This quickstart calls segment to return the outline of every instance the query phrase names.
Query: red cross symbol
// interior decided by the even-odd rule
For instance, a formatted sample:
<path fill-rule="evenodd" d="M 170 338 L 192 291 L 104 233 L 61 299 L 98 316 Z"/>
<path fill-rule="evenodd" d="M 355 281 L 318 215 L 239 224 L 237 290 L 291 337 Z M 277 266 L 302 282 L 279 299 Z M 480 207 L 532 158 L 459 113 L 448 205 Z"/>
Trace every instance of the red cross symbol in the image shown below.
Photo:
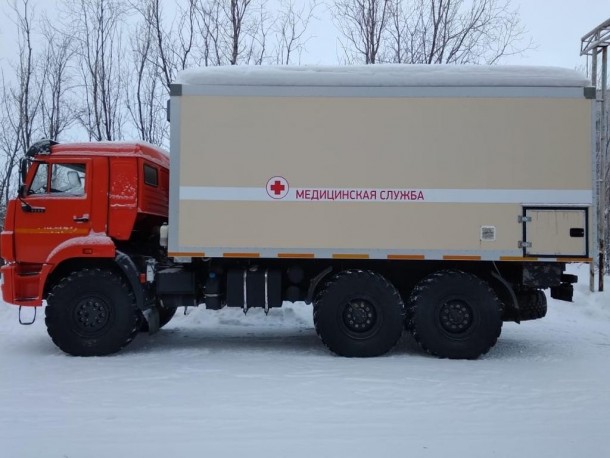
<path fill-rule="evenodd" d="M 283 177 L 277 176 L 268 180 L 266 189 L 269 196 L 275 199 L 281 199 L 285 197 L 288 193 L 289 188 L 288 183 Z"/>
<path fill-rule="evenodd" d="M 270 186 L 270 190 L 273 191 L 274 195 L 278 196 L 285 190 L 285 186 L 279 180 L 275 180 L 273 184 Z"/>

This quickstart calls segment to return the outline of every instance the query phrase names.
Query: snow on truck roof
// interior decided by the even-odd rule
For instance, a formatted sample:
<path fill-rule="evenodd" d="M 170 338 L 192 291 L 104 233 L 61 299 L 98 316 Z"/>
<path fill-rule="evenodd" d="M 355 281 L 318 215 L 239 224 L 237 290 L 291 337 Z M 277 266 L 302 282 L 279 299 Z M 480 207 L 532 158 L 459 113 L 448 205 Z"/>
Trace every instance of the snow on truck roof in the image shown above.
<path fill-rule="evenodd" d="M 438 65 L 385 64 L 377 65 L 343 66 L 236 66 L 208 67 L 185 70 L 179 74 L 176 83 L 187 85 L 260 86 L 314 86 L 391 87 L 542 87 L 587 87 L 590 81 L 578 72 L 570 69 L 554 67 L 516 66 Z"/>
<path fill-rule="evenodd" d="M 79 156 L 83 155 L 118 156 L 131 155 L 144 158 L 164 167 L 169 168 L 169 156 L 166 151 L 156 146 L 140 140 L 131 142 L 113 142 L 109 141 L 103 142 L 71 143 L 59 143 L 51 146 L 51 153 L 58 155 Z"/>

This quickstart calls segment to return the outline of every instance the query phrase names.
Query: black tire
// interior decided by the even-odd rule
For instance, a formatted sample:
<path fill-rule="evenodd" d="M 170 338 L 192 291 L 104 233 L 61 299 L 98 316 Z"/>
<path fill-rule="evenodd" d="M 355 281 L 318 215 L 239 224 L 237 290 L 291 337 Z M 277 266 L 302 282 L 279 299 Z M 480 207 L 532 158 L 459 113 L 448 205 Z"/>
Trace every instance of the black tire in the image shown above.
<path fill-rule="evenodd" d="M 518 310 L 513 307 L 504 309 L 503 321 L 513 321 L 520 322 L 539 319 L 545 317 L 547 312 L 547 302 L 545 294 L 542 290 L 532 290 L 528 291 L 522 292 L 517 295 L 518 305 Z"/>
<path fill-rule="evenodd" d="M 544 291 L 538 290 L 532 293 L 528 299 L 519 304 L 520 310 L 520 320 L 524 321 L 540 319 L 546 316 L 547 310 L 547 301 Z"/>
<path fill-rule="evenodd" d="M 339 273 L 331 278 L 317 295 L 314 301 L 314 323 L 316 331 L 324 344 L 333 352 L 341 356 L 354 357 L 371 357 L 385 354 L 395 346 L 402 334 L 404 317 L 404 305 L 397 289 L 382 276 L 370 271 L 350 270 Z"/>
<path fill-rule="evenodd" d="M 501 332 L 502 322 L 502 305 L 497 296 L 488 284 L 475 275 L 457 270 L 448 270 L 434 273 L 423 279 L 412 291 L 407 308 L 408 321 L 407 326 L 420 346 L 430 354 L 453 359 L 475 359 L 489 351 L 495 344 Z"/>
<path fill-rule="evenodd" d="M 167 324 L 169 323 L 174 316 L 176 312 L 177 308 L 168 308 L 161 306 L 163 305 L 158 305 L 157 308 L 159 315 L 159 329 L 163 328 Z M 142 314 L 141 320 L 140 332 L 148 332 L 149 330 L 148 323 Z"/>
<path fill-rule="evenodd" d="M 52 288 L 47 298 L 47 306 L 45 310 L 45 321 L 48 333 L 55 344 L 66 353 L 76 356 L 101 356 L 115 353 L 132 341 L 140 327 L 140 319 L 133 293 L 122 277 L 108 270 L 96 269 L 84 269 L 66 276 Z"/>

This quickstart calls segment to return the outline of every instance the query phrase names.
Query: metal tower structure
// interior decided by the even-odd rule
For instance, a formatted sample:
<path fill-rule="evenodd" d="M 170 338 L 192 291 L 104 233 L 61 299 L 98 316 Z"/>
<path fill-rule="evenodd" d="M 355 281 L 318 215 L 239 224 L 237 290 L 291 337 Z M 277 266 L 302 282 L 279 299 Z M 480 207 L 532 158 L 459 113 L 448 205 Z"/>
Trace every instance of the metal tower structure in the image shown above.
<path fill-rule="evenodd" d="M 610 43 L 610 18 L 583 36 L 581 40 L 581 55 L 591 56 L 591 81 L 593 86 L 597 88 L 599 79 L 601 86 L 601 91 L 596 91 L 599 104 L 599 125 L 595 141 L 597 179 L 595 188 L 598 208 L 597 234 L 598 248 L 598 291 L 604 291 L 604 273 L 608 260 L 608 223 L 610 204 L 608 200 L 608 142 L 607 66 L 608 50 Z M 592 262 L 591 266 L 590 289 L 594 291 L 594 267 Z M 601 53 L 601 73 L 598 80 L 598 58 Z"/>

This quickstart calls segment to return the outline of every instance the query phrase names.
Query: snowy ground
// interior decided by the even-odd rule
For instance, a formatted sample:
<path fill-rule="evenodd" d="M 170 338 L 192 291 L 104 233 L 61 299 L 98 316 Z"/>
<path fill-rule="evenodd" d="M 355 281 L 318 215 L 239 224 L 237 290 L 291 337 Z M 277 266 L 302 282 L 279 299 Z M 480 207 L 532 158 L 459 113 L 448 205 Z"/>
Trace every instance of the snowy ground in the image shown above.
<path fill-rule="evenodd" d="M 498 345 L 486 356 L 476 361 L 441 360 L 422 354 L 407 336 L 389 356 L 371 359 L 349 359 L 333 356 L 321 345 L 312 327 L 311 308 L 302 304 L 274 311 L 268 317 L 254 309 L 245 317 L 237 310 L 209 311 L 196 309 L 188 316 L 179 316 L 156 336 L 140 336 L 125 350 L 116 356 L 101 358 L 74 358 L 62 354 L 47 337 L 42 318 L 29 328 L 17 325 L 17 308 L 0 304 L 0 457 L 128 457 L 161 456 L 336 457 L 523 457 L 610 457 L 610 294 L 589 294 L 585 285 L 587 267 L 578 269 L 582 279 L 574 304 L 551 301 L 546 319 L 522 324 L 506 323 Z"/>

